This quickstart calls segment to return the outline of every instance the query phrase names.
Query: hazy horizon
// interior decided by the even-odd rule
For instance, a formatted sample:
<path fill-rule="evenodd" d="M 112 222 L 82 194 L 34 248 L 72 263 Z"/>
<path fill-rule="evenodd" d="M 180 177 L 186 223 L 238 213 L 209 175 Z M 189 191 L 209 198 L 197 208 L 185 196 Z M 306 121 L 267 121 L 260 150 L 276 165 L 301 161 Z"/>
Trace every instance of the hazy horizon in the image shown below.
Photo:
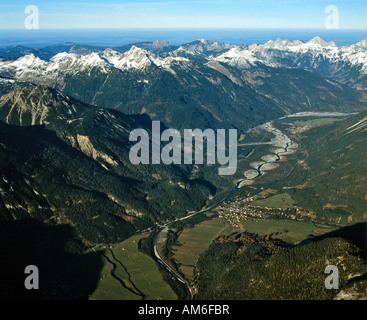
<path fill-rule="evenodd" d="M 146 41 L 151 42 L 158 40 L 165 40 L 174 45 L 179 45 L 200 39 L 213 40 L 229 43 L 234 45 L 262 43 L 279 38 L 283 39 L 308 41 L 314 37 L 319 36 L 326 41 L 334 41 L 338 46 L 351 45 L 367 38 L 367 31 L 363 30 L 350 30 L 302 29 L 50 29 L 28 30 L 24 29 L 22 30 L 0 30 L 0 47 L 16 45 L 31 46 L 37 46 L 41 47 L 68 42 L 94 46 L 117 46 Z"/>
<path fill-rule="evenodd" d="M 33 46 L 44 46 L 66 42 L 70 42 L 98 46 L 119 46 L 135 42 L 165 40 L 174 45 L 178 45 L 200 39 L 216 40 L 236 45 L 243 43 L 250 44 L 266 42 L 277 38 L 307 41 L 316 36 L 320 36 L 326 41 L 333 41 L 339 45 L 349 45 L 367 38 L 367 21 L 364 14 L 367 10 L 367 2 L 362 0 L 339 0 L 332 3 L 326 0 L 260 0 L 196 0 L 109 0 L 102 2 L 95 0 L 56 0 L 51 2 L 47 0 L 38 0 L 34 5 L 22 0 L 18 2 L 3 0 L 0 6 L 0 46 L 18 45 Z"/>

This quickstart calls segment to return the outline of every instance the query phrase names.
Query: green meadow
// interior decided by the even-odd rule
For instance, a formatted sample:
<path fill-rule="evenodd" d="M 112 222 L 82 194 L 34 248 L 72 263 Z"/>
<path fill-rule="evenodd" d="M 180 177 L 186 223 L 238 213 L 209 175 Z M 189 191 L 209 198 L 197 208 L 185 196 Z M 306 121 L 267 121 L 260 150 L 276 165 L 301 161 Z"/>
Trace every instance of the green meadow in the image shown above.
<path fill-rule="evenodd" d="M 138 244 L 140 239 L 146 237 L 146 235 L 136 235 L 128 239 L 109 248 L 99 249 L 104 251 L 104 266 L 100 274 L 100 279 L 96 289 L 90 297 L 90 299 L 95 300 L 155 300 L 159 299 L 164 300 L 177 300 L 176 296 L 170 287 L 164 280 L 158 269 L 154 260 L 138 250 Z"/>

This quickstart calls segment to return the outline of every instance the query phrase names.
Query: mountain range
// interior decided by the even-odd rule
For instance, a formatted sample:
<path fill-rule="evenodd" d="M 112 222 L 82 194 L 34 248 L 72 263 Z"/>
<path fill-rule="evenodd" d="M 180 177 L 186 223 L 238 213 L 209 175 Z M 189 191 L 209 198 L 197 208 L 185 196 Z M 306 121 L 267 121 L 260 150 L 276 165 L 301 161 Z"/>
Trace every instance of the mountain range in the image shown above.
<path fill-rule="evenodd" d="M 138 46 L 134 45 L 124 47 L 123 53 L 109 48 L 95 50 L 70 44 L 51 47 L 52 57 L 43 60 L 33 52 L 14 60 L 3 59 L 0 63 L 1 91 L 8 92 L 15 87 L 23 86 L 29 83 L 49 86 L 87 103 L 121 111 L 127 114 L 148 114 L 152 120 L 160 120 L 175 128 L 223 128 L 234 127 L 242 130 L 286 114 L 302 111 L 356 111 L 366 109 L 366 97 L 363 90 L 357 90 L 364 84 L 366 65 L 364 42 L 348 47 L 339 47 L 316 38 L 306 43 L 279 40 L 261 45 L 245 46 L 234 46 L 214 41 L 199 40 L 158 55 L 146 50 L 147 44 Z"/>

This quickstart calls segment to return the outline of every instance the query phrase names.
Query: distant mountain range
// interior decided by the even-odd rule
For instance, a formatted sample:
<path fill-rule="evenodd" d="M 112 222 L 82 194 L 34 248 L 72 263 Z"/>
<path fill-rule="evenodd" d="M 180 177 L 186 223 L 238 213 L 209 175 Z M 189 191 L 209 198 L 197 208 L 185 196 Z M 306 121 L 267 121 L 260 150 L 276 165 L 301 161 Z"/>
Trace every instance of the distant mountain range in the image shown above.
<path fill-rule="evenodd" d="M 200 40 L 178 47 L 172 47 L 166 42 L 143 43 L 117 48 L 94 48 L 72 44 L 67 44 L 43 48 L 42 55 L 35 49 L 28 51 L 22 47 L 4 48 L 0 54 L 8 58 L 0 62 L 0 90 L 4 93 L 30 83 L 50 86 L 86 103 L 119 110 L 128 114 L 146 113 L 154 120 L 158 119 L 175 128 L 235 127 L 243 130 L 268 120 L 287 114 L 302 111 L 349 111 L 362 110 L 367 107 L 365 94 L 362 89 L 366 79 L 366 59 L 365 41 L 349 47 L 338 47 L 319 38 L 307 42 L 279 40 L 260 45 L 244 46 L 235 46 L 214 41 Z M 27 54 L 18 58 L 9 59 L 16 51 L 20 55 Z M 45 52 L 49 52 L 46 59 Z"/>
<path fill-rule="evenodd" d="M 53 45 L 40 48 L 32 48 L 18 45 L 5 47 L 0 48 L 0 57 L 2 57 L 10 60 L 19 58 L 25 55 L 32 54 L 44 60 L 49 60 L 55 55 L 59 53 L 64 52 L 83 55 L 85 54 L 89 54 L 93 52 L 99 52 L 104 51 L 107 47 L 92 46 L 86 45 L 81 45 L 74 43 L 69 42 L 57 45 Z M 151 52 L 155 54 L 159 54 L 176 50 L 180 46 L 172 46 L 166 41 L 158 40 L 154 42 L 143 42 L 135 43 L 118 47 L 110 48 L 118 52 L 123 53 L 130 50 L 132 46 L 135 46 Z"/>

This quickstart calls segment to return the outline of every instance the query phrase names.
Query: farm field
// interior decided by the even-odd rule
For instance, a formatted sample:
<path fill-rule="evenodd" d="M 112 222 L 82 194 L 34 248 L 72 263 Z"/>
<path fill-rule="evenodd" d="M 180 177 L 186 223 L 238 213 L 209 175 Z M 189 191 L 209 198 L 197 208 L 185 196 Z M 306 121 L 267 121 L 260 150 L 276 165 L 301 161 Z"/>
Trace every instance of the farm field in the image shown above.
<path fill-rule="evenodd" d="M 321 225 L 316 227 L 313 223 L 300 221 L 286 220 L 268 220 L 262 219 L 258 220 L 254 219 L 249 219 L 241 222 L 242 226 L 246 231 L 260 235 L 267 235 L 277 233 L 279 234 L 272 237 L 280 239 L 288 243 L 296 244 L 308 238 L 318 236 L 332 231 L 338 228 L 328 227 L 330 226 Z"/>
<path fill-rule="evenodd" d="M 295 208 L 295 203 L 291 196 L 286 193 L 282 193 L 284 194 L 278 194 L 265 199 L 263 199 L 257 200 L 252 202 L 251 205 L 264 207 L 275 208 L 279 208 L 283 209 L 290 208 L 290 209 Z"/>
<path fill-rule="evenodd" d="M 223 220 L 219 218 L 215 218 L 201 223 L 192 228 L 187 228 L 182 231 L 178 239 L 179 246 L 174 246 L 173 249 L 174 253 L 173 257 L 180 266 L 179 268 L 188 280 L 192 280 L 194 267 L 199 257 L 209 246 L 212 241 L 219 235 L 232 232 L 232 227 Z"/>
<path fill-rule="evenodd" d="M 320 118 L 320 119 L 302 120 L 298 120 L 294 122 L 294 125 L 299 127 L 308 126 L 312 127 L 314 126 L 326 124 L 330 124 L 334 122 L 343 120 L 345 118 L 339 119 L 341 118 Z"/>
<path fill-rule="evenodd" d="M 155 300 L 159 299 L 166 300 L 177 300 L 176 296 L 168 284 L 163 279 L 153 259 L 138 250 L 138 244 L 140 239 L 146 237 L 146 235 L 136 235 L 128 239 L 107 249 L 98 249 L 104 251 L 104 259 L 105 265 L 101 271 L 100 278 L 97 288 L 90 297 L 91 300 L 139 300 L 143 299 L 148 300 Z"/>

